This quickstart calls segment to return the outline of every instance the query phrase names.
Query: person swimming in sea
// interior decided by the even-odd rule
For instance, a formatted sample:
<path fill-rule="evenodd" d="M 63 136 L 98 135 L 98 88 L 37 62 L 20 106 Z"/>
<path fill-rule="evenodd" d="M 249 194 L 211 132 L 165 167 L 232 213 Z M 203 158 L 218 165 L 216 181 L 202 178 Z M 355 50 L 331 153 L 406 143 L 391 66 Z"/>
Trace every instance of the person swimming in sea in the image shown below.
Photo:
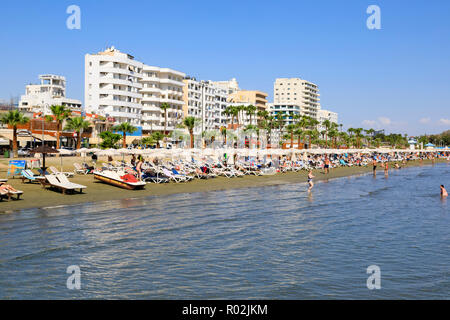
<path fill-rule="evenodd" d="M 442 198 L 448 197 L 448 193 L 445 188 L 444 185 L 441 185 L 440 188 L 440 193 Z"/>
<path fill-rule="evenodd" d="M 312 170 L 310 170 L 308 176 L 308 182 L 309 186 L 308 191 L 311 191 L 314 186 L 313 179 L 315 177 L 312 172 Z"/>

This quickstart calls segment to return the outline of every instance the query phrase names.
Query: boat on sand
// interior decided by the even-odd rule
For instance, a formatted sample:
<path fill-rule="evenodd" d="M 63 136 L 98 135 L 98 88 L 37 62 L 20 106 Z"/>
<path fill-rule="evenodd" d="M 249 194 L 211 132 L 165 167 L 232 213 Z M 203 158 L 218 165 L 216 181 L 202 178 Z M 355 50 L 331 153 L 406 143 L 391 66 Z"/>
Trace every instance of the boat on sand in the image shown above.
<path fill-rule="evenodd" d="M 106 170 L 104 171 L 93 171 L 94 179 L 99 180 L 105 183 L 115 186 L 130 190 L 143 189 L 147 183 L 137 180 L 133 175 L 128 174 L 125 172 L 119 172 Z"/>

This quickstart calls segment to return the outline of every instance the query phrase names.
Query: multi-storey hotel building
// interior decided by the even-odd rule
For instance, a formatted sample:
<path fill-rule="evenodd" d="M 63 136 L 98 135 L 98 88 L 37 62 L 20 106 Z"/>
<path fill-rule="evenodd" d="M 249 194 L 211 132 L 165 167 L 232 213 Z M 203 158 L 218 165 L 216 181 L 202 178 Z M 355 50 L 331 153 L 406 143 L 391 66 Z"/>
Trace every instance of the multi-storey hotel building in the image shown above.
<path fill-rule="evenodd" d="M 184 73 L 170 69 L 144 65 L 141 82 L 143 87 L 140 91 L 142 94 L 142 116 L 141 121 L 144 133 L 155 131 L 163 131 L 165 126 L 165 112 L 167 112 L 167 118 L 166 131 L 173 131 L 177 124 L 181 123 L 183 119 L 183 90 L 184 84 L 183 79 L 185 75 Z M 160 107 L 164 104 L 171 106 L 165 111 Z"/>
<path fill-rule="evenodd" d="M 142 87 L 141 79 L 142 75 L 143 63 L 136 61 L 133 56 L 121 52 L 113 47 L 95 54 L 87 54 L 85 57 L 85 108 L 87 112 L 94 113 L 108 117 L 113 118 L 116 123 L 127 122 L 136 126 L 141 126 L 142 103 L 141 105 L 142 95 L 141 91 Z"/>
<path fill-rule="evenodd" d="M 184 81 L 185 85 L 183 98 L 184 102 L 184 116 L 191 116 L 201 120 L 201 124 L 195 130 L 195 134 L 198 134 L 204 131 L 216 130 L 227 125 L 227 117 L 224 113 L 228 105 L 227 99 L 228 97 L 228 90 L 222 86 L 219 86 L 210 81 L 198 81 L 194 78 L 186 78 Z"/>
<path fill-rule="evenodd" d="M 41 112 L 45 115 L 51 114 L 51 109 L 49 108 L 53 105 L 62 105 L 74 111 L 81 111 L 82 106 L 82 102 L 78 100 L 66 98 L 66 81 L 65 77 L 56 75 L 39 75 L 40 84 L 31 85 L 27 85 L 25 95 L 22 95 L 19 104 L 19 110 L 26 112 L 34 112 L 38 113 Z"/>
<path fill-rule="evenodd" d="M 320 110 L 320 98 L 319 89 L 317 85 L 309 81 L 298 78 L 276 78 L 274 85 L 274 107 L 281 106 L 292 108 L 296 106 L 300 107 L 301 114 L 317 119 L 318 117 L 318 110 Z"/>

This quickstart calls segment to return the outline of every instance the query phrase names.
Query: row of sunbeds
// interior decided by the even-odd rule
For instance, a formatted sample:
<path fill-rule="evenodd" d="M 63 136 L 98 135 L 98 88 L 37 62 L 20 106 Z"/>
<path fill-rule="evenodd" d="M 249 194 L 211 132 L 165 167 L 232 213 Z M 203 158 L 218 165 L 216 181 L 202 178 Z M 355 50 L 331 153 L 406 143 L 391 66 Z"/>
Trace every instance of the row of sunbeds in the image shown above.
<path fill-rule="evenodd" d="M 53 172 L 56 170 L 56 173 L 51 174 L 44 172 L 40 175 L 36 175 L 30 170 L 23 170 L 21 174 L 22 174 L 22 181 L 25 182 L 26 180 L 30 183 L 37 182 L 41 183 L 44 187 L 48 187 L 60 190 L 64 195 L 69 191 L 74 191 L 79 190 L 80 194 L 86 186 L 74 183 L 69 181 L 67 173 L 57 171 L 57 170 L 53 168 L 54 170 L 49 169 Z"/>

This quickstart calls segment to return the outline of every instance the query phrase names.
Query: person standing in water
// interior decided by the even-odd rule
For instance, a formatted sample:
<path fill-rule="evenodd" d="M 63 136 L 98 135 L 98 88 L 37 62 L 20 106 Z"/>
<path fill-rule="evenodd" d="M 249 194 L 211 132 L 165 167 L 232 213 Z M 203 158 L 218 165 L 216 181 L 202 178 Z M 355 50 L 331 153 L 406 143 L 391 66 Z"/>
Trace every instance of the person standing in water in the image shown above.
<path fill-rule="evenodd" d="M 372 163 L 373 165 L 373 175 L 376 176 L 377 162 L 376 158 L 375 156 Z"/>
<path fill-rule="evenodd" d="M 385 162 L 384 170 L 385 176 L 388 176 L 388 172 L 389 168 L 388 161 Z"/>
<path fill-rule="evenodd" d="M 311 191 L 314 186 L 313 179 L 315 177 L 312 172 L 312 170 L 310 170 L 308 176 L 308 182 L 309 186 L 308 191 Z"/>
<path fill-rule="evenodd" d="M 443 198 L 448 197 L 448 193 L 445 188 L 444 185 L 441 185 L 440 188 L 441 197 Z"/>
<path fill-rule="evenodd" d="M 324 174 L 328 174 L 329 173 L 330 161 L 328 157 L 326 156 L 325 155 L 324 166 Z"/>

